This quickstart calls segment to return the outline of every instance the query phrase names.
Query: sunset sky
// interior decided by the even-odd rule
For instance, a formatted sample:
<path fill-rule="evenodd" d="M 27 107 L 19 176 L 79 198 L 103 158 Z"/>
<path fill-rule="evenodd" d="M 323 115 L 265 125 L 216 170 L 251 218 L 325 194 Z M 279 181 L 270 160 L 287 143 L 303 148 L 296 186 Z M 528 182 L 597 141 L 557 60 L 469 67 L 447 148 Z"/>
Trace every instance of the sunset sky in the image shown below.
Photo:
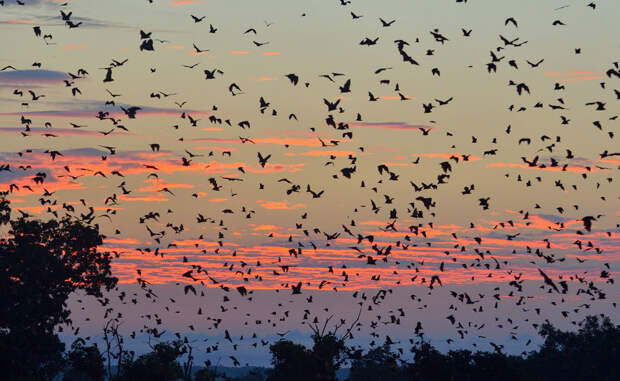
<path fill-rule="evenodd" d="M 0 18 L 0 164 L 11 166 L 0 172 L 0 190 L 7 190 L 16 216 L 19 210 L 42 220 L 67 213 L 88 216 L 90 206 L 105 238 L 102 250 L 115 251 L 114 274 L 122 283 L 110 296 L 113 316 L 122 313 L 124 331 L 139 333 L 129 346 L 144 352 L 147 338 L 139 329 L 155 327 L 171 340 L 175 331 L 194 339 L 202 357 L 228 365 L 228 354 L 237 352 L 243 363 L 268 364 L 267 348 L 258 338 L 273 341 L 290 329 L 289 338 L 307 339 L 307 324 L 317 317 L 322 322 L 331 315 L 351 322 L 362 308 L 357 344 L 383 343 L 386 334 L 407 352 L 416 322 L 422 322 L 426 336 L 443 350 L 470 346 L 489 351 L 491 341 L 504 344 L 512 354 L 533 349 L 524 344 L 537 336 L 534 325 L 547 319 L 566 329 L 589 314 L 603 312 L 617 319 L 618 284 L 612 282 L 620 259 L 618 235 L 620 147 L 616 136 L 620 81 L 618 27 L 620 9 L 613 0 L 598 0 L 594 8 L 584 1 L 396 0 L 385 2 L 357 0 L 342 6 L 340 1 L 138 0 L 15 1 L 4 0 Z M 97 342 L 106 310 L 93 300 L 76 295 L 71 303 L 76 328 Z M 467 305 L 449 292 L 467 293 L 475 303 Z M 233 333 L 236 350 L 223 337 L 225 329 Z M 292 295 L 291 287 L 302 281 L 302 295 Z M 219 342 L 219 351 L 208 353 L 202 349 Z M 560 290 L 545 284 L 540 269 Z M 442 284 L 430 287 L 432 276 L 439 276 Z M 139 107 L 133 119 L 123 110 Z M 149 39 L 154 51 L 139 49 Z M 44 183 L 34 183 L 38 173 L 45 173 Z M 194 285 L 197 295 L 185 292 L 188 284 Z M 251 294 L 239 295 L 238 286 L 244 286 Z M 379 38 L 373 46 L 359 42 Z M 590 232 L 583 223 L 593 217 Z M 137 277 L 149 283 L 140 289 Z M 402 60 L 408 54 L 417 64 Z"/>

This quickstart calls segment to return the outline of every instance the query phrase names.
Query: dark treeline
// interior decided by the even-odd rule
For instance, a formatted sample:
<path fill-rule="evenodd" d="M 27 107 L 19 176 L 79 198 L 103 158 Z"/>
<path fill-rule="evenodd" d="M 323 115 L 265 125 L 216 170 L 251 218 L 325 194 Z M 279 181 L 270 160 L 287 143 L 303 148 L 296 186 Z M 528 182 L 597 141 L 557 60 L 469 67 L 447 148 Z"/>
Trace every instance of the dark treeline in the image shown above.
<path fill-rule="evenodd" d="M 400 353 L 391 350 L 389 342 L 365 352 L 346 347 L 346 341 L 331 333 L 313 336 L 313 347 L 309 348 L 288 340 L 280 340 L 270 346 L 273 367 L 269 369 L 251 369 L 242 377 L 232 377 L 220 368 L 214 367 L 209 363 L 197 370 L 192 364 L 192 347 L 184 340 L 166 341 L 152 345 L 152 352 L 137 356 L 133 352 L 101 350 L 97 345 L 88 345 L 81 339 L 76 340 L 64 355 L 61 347 L 51 346 L 48 356 L 53 349 L 58 361 L 38 364 L 16 361 L 15 366 L 7 369 L 7 359 L 13 357 L 11 350 L 5 351 L 6 335 L 1 337 L 3 349 L 2 369 L 9 380 L 40 380 L 56 378 L 65 381 L 143 381 L 151 380 L 174 381 L 178 380 L 189 381 L 272 381 L 297 380 L 302 381 L 337 380 L 337 371 L 345 366 L 350 367 L 347 380 L 352 381 L 499 380 L 619 380 L 619 359 L 620 327 L 613 325 L 609 319 L 591 316 L 582 321 L 578 332 L 567 332 L 559 330 L 547 323 L 539 330 L 545 341 L 541 347 L 525 356 L 513 356 L 502 353 L 499 347 L 493 352 L 474 352 L 467 350 L 459 350 L 442 353 L 423 340 L 411 346 L 413 361 L 402 361 Z M 44 348 L 50 343 L 41 340 L 30 342 L 29 346 Z M 105 361 L 109 354 L 112 362 Z"/>
<path fill-rule="evenodd" d="M 326 381 L 336 380 L 339 369 L 350 368 L 348 380 L 414 381 L 441 380 L 463 381 L 476 380 L 618 380 L 620 329 L 608 317 L 590 316 L 581 322 L 577 332 L 562 331 L 547 322 L 538 330 L 545 343 L 537 350 L 520 356 L 506 355 L 497 344 L 493 352 L 459 350 L 441 353 L 420 335 L 411 344 L 411 361 L 402 360 L 404 353 L 390 350 L 392 343 L 388 340 L 381 346 L 365 350 L 348 346 L 353 326 L 343 335 L 314 326 L 311 348 L 283 339 L 271 344 L 272 368 L 261 371 L 251 370 L 246 376 L 233 378 L 207 363 L 197 371 L 194 362 L 194 349 L 187 339 L 179 335 L 175 341 L 150 342 L 151 352 L 139 355 L 125 349 L 125 338 L 119 334 L 119 316 L 109 319 L 103 330 L 104 344 L 103 349 L 80 338 L 67 349 L 57 335 L 66 326 L 78 337 L 79 328 L 73 327 L 66 301 L 72 292 L 81 290 L 94 297 L 105 307 L 109 302 L 104 293 L 117 287 L 117 279 L 111 275 L 111 254 L 97 250 L 103 239 L 97 227 L 85 224 L 78 219 L 66 217 L 58 220 L 40 221 L 31 219 L 24 213 L 18 219 L 11 219 L 11 210 L 8 202 L 0 198 L 0 225 L 8 227 L 8 236 L 0 241 L 0 379 L 20 381 L 51 380 L 78 381 L 102 380 L 121 381 L 162 380 L 205 381 L 209 380 Z M 147 332 L 154 341 L 156 332 Z M 230 356 L 236 367 L 240 361 Z"/>

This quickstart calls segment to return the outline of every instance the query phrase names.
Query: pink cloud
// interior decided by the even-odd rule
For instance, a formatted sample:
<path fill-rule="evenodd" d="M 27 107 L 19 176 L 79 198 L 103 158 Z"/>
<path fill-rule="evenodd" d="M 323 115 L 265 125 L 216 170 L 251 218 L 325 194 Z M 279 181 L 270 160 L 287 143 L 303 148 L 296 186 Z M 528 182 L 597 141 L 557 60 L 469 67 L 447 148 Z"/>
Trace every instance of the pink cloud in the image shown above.
<path fill-rule="evenodd" d="M 583 173 L 592 172 L 607 171 L 594 166 L 588 168 L 577 166 L 568 166 L 565 168 L 562 166 L 552 167 L 547 165 L 547 166 L 543 168 L 536 166 L 532 167 L 527 164 L 523 163 L 500 163 L 493 163 L 485 165 L 487 168 L 492 167 L 506 167 L 513 168 L 513 167 L 525 169 L 541 170 L 545 170 L 559 172 L 566 172 Z"/>
<path fill-rule="evenodd" d="M 376 128 L 385 129 L 408 130 L 417 130 L 421 128 L 428 129 L 435 129 L 435 126 L 421 125 L 414 125 L 404 122 L 353 122 L 348 124 L 352 127 Z"/>
<path fill-rule="evenodd" d="M 165 197 L 151 196 L 131 196 L 121 195 L 117 197 L 123 201 L 132 202 L 165 202 L 169 201 L 169 199 Z"/>
<path fill-rule="evenodd" d="M 176 7 L 176 6 L 191 5 L 201 4 L 205 4 L 207 3 L 206 1 L 196 0 L 174 0 L 169 2 L 169 4 Z"/>
<path fill-rule="evenodd" d="M 399 96 L 380 96 L 381 99 L 390 100 L 399 100 L 402 98 Z M 405 98 L 408 99 L 412 99 L 416 97 L 410 96 L 406 96 L 405 94 Z"/>
<path fill-rule="evenodd" d="M 69 110 L 46 110 L 48 111 L 24 112 L 8 112 L 0 113 L 0 116 L 19 116 L 23 115 L 27 117 L 64 118 L 87 119 L 97 119 L 97 111 Z M 144 107 L 143 109 L 138 111 L 136 118 L 151 116 L 178 116 L 182 114 L 179 111 L 174 109 L 158 109 L 154 108 L 150 109 Z M 186 110 L 186 113 L 196 117 L 201 116 L 206 117 L 211 115 L 211 112 L 207 111 L 193 110 Z M 117 118 L 126 116 L 122 109 L 121 111 L 111 110 L 107 116 Z"/>
<path fill-rule="evenodd" d="M 24 19 L 10 19 L 8 20 L 4 20 L 0 22 L 0 23 L 7 24 L 33 24 L 34 22 L 34 20 Z"/>
<path fill-rule="evenodd" d="M 560 79 L 559 82 L 574 82 L 584 80 L 595 80 L 603 78 L 600 76 L 578 76 L 576 77 L 575 77 Z"/>
<path fill-rule="evenodd" d="M 545 76 L 571 76 L 590 75 L 595 75 L 604 74 L 601 72 L 591 72 L 574 70 L 573 71 L 563 72 L 549 72 L 545 73 Z"/>

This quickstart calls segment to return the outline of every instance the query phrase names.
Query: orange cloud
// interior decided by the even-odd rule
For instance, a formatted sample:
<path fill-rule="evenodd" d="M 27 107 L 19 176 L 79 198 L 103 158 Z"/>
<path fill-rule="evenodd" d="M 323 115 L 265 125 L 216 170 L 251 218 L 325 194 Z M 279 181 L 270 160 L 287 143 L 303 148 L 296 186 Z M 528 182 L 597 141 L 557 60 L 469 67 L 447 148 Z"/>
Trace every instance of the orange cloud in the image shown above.
<path fill-rule="evenodd" d="M 494 272 L 492 277 L 488 277 L 489 269 L 470 267 L 465 271 L 460 268 L 461 263 L 467 263 L 479 257 L 473 253 L 449 254 L 459 261 L 452 265 L 447 261 L 443 248 L 410 246 L 408 250 L 393 248 L 388 262 L 396 260 L 408 261 L 413 255 L 426 263 L 396 270 L 393 266 L 366 266 L 366 258 L 359 258 L 359 252 L 350 248 L 342 248 L 335 246 L 329 248 L 303 249 L 298 256 L 291 256 L 288 247 L 260 244 L 242 247 L 233 243 L 234 249 L 223 247 L 218 242 L 190 239 L 172 241 L 175 246 L 160 251 L 161 257 L 147 256 L 145 252 L 132 248 L 114 248 L 122 253 L 121 260 L 113 262 L 114 271 L 123 283 L 135 281 L 136 260 L 140 262 L 143 277 L 151 283 L 160 284 L 188 281 L 180 276 L 192 265 L 200 265 L 218 284 L 199 273 L 192 274 L 203 282 L 205 287 L 219 287 L 220 283 L 229 286 L 243 284 L 252 289 L 279 289 L 286 283 L 309 282 L 305 289 L 330 289 L 335 286 L 341 289 L 356 290 L 361 288 L 370 289 L 395 285 L 421 284 L 424 277 L 427 286 L 431 276 L 439 275 L 444 284 L 454 284 L 507 281 L 514 278 L 508 274 Z M 521 279 L 540 280 L 540 276 L 534 266 L 512 264 L 511 269 L 520 274 Z M 336 261 L 348 265 L 332 274 L 326 272 L 327 266 L 332 265 Z M 219 248 L 219 256 L 201 256 L 196 249 L 207 250 Z M 250 271 L 261 278 L 261 282 L 248 285 L 245 279 Z M 499 260 L 519 258 L 528 259 L 530 254 L 504 256 L 495 254 L 494 258 Z M 562 271 L 549 269 L 546 273 L 553 277 L 562 276 Z M 444 272 L 440 272 L 438 267 L 441 262 L 448 264 Z M 286 234 L 272 232 L 274 237 L 286 238 Z M 247 267 L 229 267 L 243 261 Z M 500 239 L 497 243 L 491 238 L 488 242 L 503 247 Z M 530 247 L 541 247 L 539 242 L 531 241 Z M 338 239 L 348 245 L 354 242 L 350 239 Z M 344 284 L 342 272 L 348 273 L 348 281 Z M 189 263 L 184 264 L 179 260 L 181 256 L 186 257 Z M 282 271 L 281 265 L 289 266 L 288 272 Z M 380 276 L 380 281 L 372 280 L 373 276 Z M 265 225 L 265 231 L 274 226 Z M 259 238 L 263 234 L 252 233 Z M 485 238 L 480 248 L 484 248 Z M 252 265 L 261 262 L 259 266 Z"/>
<path fill-rule="evenodd" d="M 71 181 L 71 182 L 64 180 L 64 178 L 53 181 L 46 181 L 44 184 L 36 185 L 32 182 L 30 177 L 13 181 L 10 183 L 0 183 L 0 190 L 8 190 L 11 184 L 19 185 L 19 190 L 13 190 L 12 194 L 23 195 L 29 195 L 42 192 L 44 188 L 51 192 L 59 190 L 79 190 L 86 189 L 83 183 Z M 24 187 L 24 185 L 30 186 L 33 190 L 32 192 Z"/>
<path fill-rule="evenodd" d="M 266 224 L 267 225 L 260 225 L 254 228 L 253 230 L 255 231 L 274 230 L 280 230 L 284 228 L 282 226 Z"/>
<path fill-rule="evenodd" d="M 462 161 L 464 161 L 463 158 L 466 154 L 454 153 L 422 153 L 418 154 L 413 154 L 410 156 L 419 156 L 433 158 L 437 158 L 435 157 L 449 159 L 453 157 L 457 157 L 458 158 Z M 476 161 L 481 160 L 481 157 L 480 157 L 473 155 L 469 155 L 468 157 L 468 161 Z"/>
<path fill-rule="evenodd" d="M 315 151 L 310 151 L 302 153 L 298 155 L 309 156 L 345 156 L 354 155 L 354 152 L 350 151 L 334 150 L 327 150 L 323 151 L 313 150 Z"/>
<path fill-rule="evenodd" d="M 120 244 L 131 245 L 150 244 L 145 242 L 144 242 L 131 238 L 118 239 L 116 238 L 106 238 L 104 241 L 105 244 Z"/>
<path fill-rule="evenodd" d="M 271 136 L 273 137 L 259 138 L 253 138 L 252 141 L 257 144 L 275 144 L 280 145 L 299 146 L 318 147 L 322 146 L 319 140 L 315 138 L 305 138 L 283 137 L 279 137 Z M 239 139 L 223 138 L 196 138 L 192 139 L 187 139 L 194 142 L 203 142 L 226 143 L 233 143 L 242 144 Z"/>
<path fill-rule="evenodd" d="M 288 201 L 265 201 L 261 203 L 258 204 L 262 207 L 266 209 L 275 210 L 286 210 L 301 209 L 305 209 L 306 205 L 302 203 L 291 204 L 290 205 Z"/>
<path fill-rule="evenodd" d="M 586 80 L 594 80 L 601 79 L 604 73 L 600 72 L 592 72 L 573 70 L 575 71 L 563 72 L 549 72 L 545 73 L 545 76 L 556 77 L 566 77 L 557 80 L 560 82 L 572 82 Z"/>
<path fill-rule="evenodd" d="M 229 198 L 212 198 L 214 199 L 210 199 L 207 201 L 212 202 L 224 202 L 229 200 Z"/>
<path fill-rule="evenodd" d="M 88 46 L 84 45 L 79 45 L 69 44 L 71 45 L 66 45 L 61 48 L 64 50 L 84 50 L 88 48 Z"/>
<path fill-rule="evenodd" d="M 152 186 L 142 187 L 137 189 L 138 192 L 156 192 L 160 190 L 165 187 L 168 188 L 172 189 L 176 188 L 181 189 L 193 189 L 195 186 L 191 184 L 181 184 L 167 183 L 159 181 L 153 181 L 154 184 Z"/>
<path fill-rule="evenodd" d="M 176 240 L 172 241 L 172 243 L 178 246 L 187 246 L 189 247 L 199 245 L 197 246 L 202 246 L 215 247 L 220 245 L 218 244 L 220 243 L 211 241 L 199 240 L 186 239 L 184 240 Z M 170 252 L 180 251 L 183 252 L 183 250 L 177 249 L 170 249 L 170 248 L 165 251 Z"/>

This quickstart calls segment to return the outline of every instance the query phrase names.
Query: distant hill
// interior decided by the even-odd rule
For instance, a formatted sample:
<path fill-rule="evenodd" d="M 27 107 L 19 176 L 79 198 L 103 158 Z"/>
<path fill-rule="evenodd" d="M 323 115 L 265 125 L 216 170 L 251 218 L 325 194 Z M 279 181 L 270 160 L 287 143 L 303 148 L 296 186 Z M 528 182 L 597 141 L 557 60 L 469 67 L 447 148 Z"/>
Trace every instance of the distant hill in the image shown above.
<path fill-rule="evenodd" d="M 249 380 L 256 381 L 261 381 L 266 379 L 267 374 L 271 368 L 263 367 L 254 367 L 250 366 L 240 367 L 235 367 L 217 366 L 215 369 L 226 376 L 232 378 L 237 378 L 241 381 Z M 350 370 L 348 367 L 337 371 L 337 376 L 339 380 L 344 380 L 348 377 Z M 203 367 L 194 366 L 192 372 L 194 374 Z M 62 373 L 53 380 L 58 381 L 62 380 Z M 117 367 L 111 367 L 114 369 Z"/>

